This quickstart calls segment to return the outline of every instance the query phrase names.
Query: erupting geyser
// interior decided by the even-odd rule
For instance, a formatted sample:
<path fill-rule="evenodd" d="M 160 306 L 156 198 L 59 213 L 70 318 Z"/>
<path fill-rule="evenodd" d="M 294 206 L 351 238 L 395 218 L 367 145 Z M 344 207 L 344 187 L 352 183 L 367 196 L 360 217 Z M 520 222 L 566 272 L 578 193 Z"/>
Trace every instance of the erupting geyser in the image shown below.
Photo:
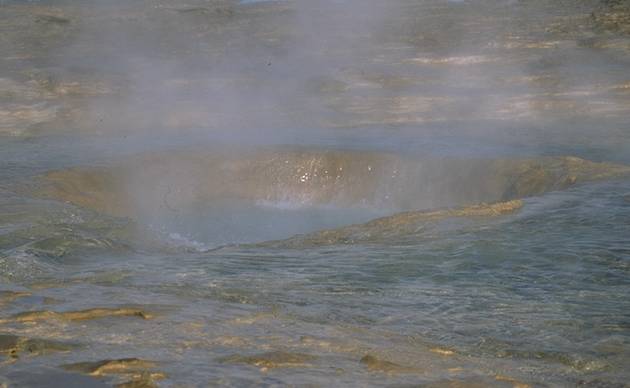
<path fill-rule="evenodd" d="M 624 387 L 630 379 L 630 276 L 630 2 L 607 0 L 384 0 L 90 0 L 0 1 L 0 387 L 335 386 L 528 387 L 543 386 Z"/>

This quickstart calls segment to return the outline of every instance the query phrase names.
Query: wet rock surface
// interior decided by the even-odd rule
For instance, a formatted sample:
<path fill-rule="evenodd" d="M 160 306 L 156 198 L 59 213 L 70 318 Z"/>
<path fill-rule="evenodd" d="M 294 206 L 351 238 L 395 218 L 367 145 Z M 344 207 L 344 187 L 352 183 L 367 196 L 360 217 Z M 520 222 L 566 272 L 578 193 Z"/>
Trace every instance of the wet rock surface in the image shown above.
<path fill-rule="evenodd" d="M 157 381 L 167 378 L 166 374 L 155 370 L 157 363 L 151 361 L 134 358 L 126 358 L 124 359 L 118 359 L 104 360 L 93 362 L 82 362 L 71 364 L 67 364 L 60 366 L 65 370 L 97 377 L 112 376 L 124 381 L 115 385 L 117 387 L 132 388 L 153 387 L 157 387 Z"/>
<path fill-rule="evenodd" d="M 23 355 L 43 355 L 56 352 L 67 352 L 76 349 L 78 346 L 72 343 L 68 343 L 52 340 L 29 338 L 8 334 L 0 334 L 0 354 L 3 354 L 12 358 L 17 358 Z"/>
<path fill-rule="evenodd" d="M 96 308 L 63 312 L 47 311 L 28 311 L 15 314 L 11 317 L 0 320 L 0 325 L 10 331 L 25 334 L 0 333 L 0 356 L 5 357 L 0 364 L 0 368 L 10 365 L 27 365 L 33 356 L 44 357 L 55 354 L 79 354 L 86 347 L 85 339 L 72 335 L 73 341 L 32 337 L 26 333 L 46 333 L 52 338 L 68 336 L 63 333 L 64 322 L 81 322 L 114 317 L 138 317 L 144 320 L 151 319 L 154 315 L 141 308 L 123 307 L 119 308 Z M 14 371 L 9 370 L 6 381 L 7 386 L 36 387 L 42 386 L 63 387 L 101 387 L 105 386 L 136 387 L 158 387 L 157 381 L 167 378 L 166 374 L 156 369 L 158 364 L 152 361 L 135 358 L 121 358 L 89 362 L 79 362 L 60 365 L 59 369 L 51 368 L 38 368 L 33 371 L 21 372 L 21 367 Z M 31 292 L 21 291 L 2 291 L 5 299 L 17 298 L 30 296 Z M 36 328 L 42 323 L 51 325 L 49 328 L 41 331 Z M 34 298 L 28 303 L 44 303 L 43 299 Z M 21 329 L 16 323 L 25 324 Z M 84 377 L 80 375 L 87 375 L 91 377 Z"/>
<path fill-rule="evenodd" d="M 99 376 L 103 375 L 137 373 L 135 372 L 156 368 L 156 363 L 155 362 L 133 358 L 128 358 L 124 359 L 106 360 L 92 362 L 84 362 L 71 364 L 67 364 L 62 366 L 65 370 L 83 373 L 95 376 Z"/>
<path fill-rule="evenodd" d="M 403 366 L 389 361 L 379 359 L 372 355 L 368 354 L 361 358 L 360 363 L 366 366 L 367 369 L 372 372 L 393 373 L 421 373 L 421 369 Z"/>
<path fill-rule="evenodd" d="M 17 350 L 19 341 L 19 337 L 10 335 L 0 335 L 0 351 L 11 354 Z"/>
<path fill-rule="evenodd" d="M 25 297 L 31 295 L 29 292 L 23 291 L 19 291 L 1 290 L 0 293 L 0 306 L 11 302 L 22 297 Z"/>
<path fill-rule="evenodd" d="M 306 354 L 280 351 L 275 351 L 248 356 L 242 355 L 235 355 L 229 356 L 219 359 L 220 362 L 225 363 L 239 363 L 252 365 L 264 369 L 300 367 L 308 367 L 310 363 L 314 362 L 317 358 L 314 356 Z"/>
<path fill-rule="evenodd" d="M 474 376 L 467 379 L 449 379 L 423 384 L 423 387 L 432 388 L 480 388 L 490 386 L 504 388 L 527 388 L 529 385 L 510 380 L 506 381 L 503 379 L 494 379 Z"/>
<path fill-rule="evenodd" d="M 79 374 L 71 373 L 67 373 L 57 369 L 49 368 L 44 368 L 33 371 L 15 372 L 7 374 L 7 386 L 10 387 L 16 386 L 28 388 L 35 388 L 44 386 L 54 388 L 108 388 L 112 385 L 87 376 L 83 376 Z"/>
<path fill-rule="evenodd" d="M 52 311 L 32 311 L 19 313 L 9 318 L 5 319 L 0 322 L 19 322 L 24 323 L 44 321 L 57 320 L 79 321 L 113 317 L 136 317 L 144 319 L 151 319 L 153 315 L 141 309 L 129 308 L 95 308 L 79 311 L 58 312 Z"/>
<path fill-rule="evenodd" d="M 484 204 L 461 208 L 430 211 L 422 211 L 401 213 L 371 221 L 364 224 L 347 226 L 336 229 L 320 231 L 304 235 L 300 235 L 281 241 L 264 243 L 261 245 L 278 247 L 295 248 L 341 244 L 353 244 L 361 242 L 382 242 L 423 232 L 423 227 L 427 224 L 450 218 L 493 217 L 512 213 L 517 211 L 524 205 L 520 199 L 507 202 L 502 202 L 488 205 Z"/>

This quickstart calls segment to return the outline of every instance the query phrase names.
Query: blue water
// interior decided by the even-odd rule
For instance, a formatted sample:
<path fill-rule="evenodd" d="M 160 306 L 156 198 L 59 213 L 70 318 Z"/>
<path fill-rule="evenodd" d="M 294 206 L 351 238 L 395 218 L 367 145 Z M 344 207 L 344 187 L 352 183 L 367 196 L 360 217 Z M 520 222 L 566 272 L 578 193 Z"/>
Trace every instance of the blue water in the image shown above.
<path fill-rule="evenodd" d="M 0 274 L 3 289 L 28 290 L 33 294 L 4 306 L 1 315 L 36 309 L 72 310 L 100 306 L 142 305 L 158 313 L 151 321 L 113 320 L 62 324 L 51 322 L 25 328 L 16 323 L 3 330 L 37 336 L 72 339 L 84 345 L 76 351 L 30 358 L 11 366 L 0 366 L 0 370 L 19 382 L 31 368 L 97 358 L 139 357 L 158 361 L 169 377 L 164 385 L 217 383 L 243 386 L 265 384 L 322 384 L 334 373 L 336 383 L 349 385 L 426 383 L 444 381 L 467 381 L 500 386 L 505 376 L 532 385 L 624 384 L 629 377 L 627 367 L 630 356 L 630 249 L 627 242 L 630 232 L 630 180 L 588 184 L 527 199 L 521 212 L 497 218 L 447 221 L 414 236 L 394 237 L 388 242 L 296 249 L 230 246 L 212 251 L 195 239 L 194 230 L 175 235 L 161 234 L 164 245 L 131 244 L 124 219 L 108 218 L 70 205 L 3 194 L 2 207 Z M 321 218 L 308 217 L 308 211 L 266 208 L 257 213 L 250 208 L 242 209 L 241 216 L 281 224 L 281 219 L 308 219 L 302 230 L 278 229 L 273 237 L 332 226 L 353 218 L 352 213 L 312 211 Z M 225 364 L 220 357 L 255 354 L 279 350 L 316 356 L 307 366 L 272 369 L 262 373 L 259 367 L 246 364 Z M 358 361 L 367 353 L 409 368 L 406 372 L 370 372 Z M 231 229 L 209 217 L 207 232 Z M 256 223 L 244 221 L 243 235 Z"/>

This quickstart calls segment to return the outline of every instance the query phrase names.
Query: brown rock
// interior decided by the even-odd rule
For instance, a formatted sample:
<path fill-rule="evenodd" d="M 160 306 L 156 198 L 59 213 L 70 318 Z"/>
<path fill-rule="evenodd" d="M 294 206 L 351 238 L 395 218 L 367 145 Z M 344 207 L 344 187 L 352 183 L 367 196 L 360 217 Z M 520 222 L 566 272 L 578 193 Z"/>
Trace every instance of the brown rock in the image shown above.
<path fill-rule="evenodd" d="M 388 361 L 379 359 L 372 355 L 368 354 L 361 358 L 360 363 L 365 365 L 369 371 L 375 372 L 390 373 L 418 373 L 420 370 L 413 368 L 404 366 Z"/>
<path fill-rule="evenodd" d="M 266 242 L 260 245 L 277 247 L 296 248 L 342 244 L 349 244 L 359 242 L 378 242 L 398 235 L 398 237 L 415 233 L 420 230 L 423 224 L 434 222 L 448 218 L 471 217 L 492 217 L 512 213 L 520 209 L 524 205 L 520 199 L 492 204 L 483 204 L 460 208 L 429 211 L 421 211 L 405 212 L 373 220 L 363 224 L 353 225 L 334 229 L 330 229 L 293 237 L 285 240 Z"/>
<path fill-rule="evenodd" d="M 6 290 L 2 290 L 4 291 L 0 291 L 0 306 L 4 304 L 9 303 L 19 298 L 31 295 L 29 292 L 14 291 Z"/>
<path fill-rule="evenodd" d="M 275 368 L 296 367 L 301 367 L 308 366 L 308 364 L 316 359 L 316 356 L 298 353 L 292 353 L 281 351 L 273 351 L 250 356 L 234 355 L 219 359 L 220 362 L 229 363 L 244 363 L 267 369 Z"/>
<path fill-rule="evenodd" d="M 7 319 L 1 320 L 0 322 L 35 322 L 53 320 L 66 320 L 73 321 L 97 319 L 101 318 L 126 316 L 131 317 L 138 317 L 144 319 L 152 319 L 153 315 L 143 310 L 135 308 L 96 308 L 84 310 L 64 312 L 46 311 L 32 311 L 19 313 Z"/>
<path fill-rule="evenodd" d="M 20 337 L 13 335 L 8 335 L 4 334 L 0 336 L 0 354 L 7 354 L 12 355 L 16 354 L 19 346 Z"/>
<path fill-rule="evenodd" d="M 105 376 L 118 376 L 128 381 L 115 385 L 119 388 L 152 388 L 157 386 L 156 381 L 166 378 L 166 374 L 158 371 L 151 371 L 158 365 L 155 362 L 136 358 L 126 358 L 122 359 L 110 359 L 93 362 L 84 362 L 62 365 L 62 368 L 68 371 L 80 373 L 96 377 Z"/>
<path fill-rule="evenodd" d="M 129 381 L 116 385 L 116 388 L 153 388 L 158 386 L 156 381 L 166 378 L 166 374 L 159 372 L 143 372 L 138 375 L 134 375 Z"/>
<path fill-rule="evenodd" d="M 135 358 L 126 358 L 122 359 L 103 360 L 95 362 L 84 362 L 62 365 L 63 368 L 69 371 L 77 372 L 94 376 L 111 375 L 135 373 L 154 368 L 157 366 L 155 362 L 143 360 Z"/>
<path fill-rule="evenodd" d="M 40 355 L 55 352 L 64 352 L 74 349 L 77 345 L 50 340 L 28 338 L 14 335 L 4 334 L 0 334 L 0 354 L 4 354 L 13 357 L 17 357 L 22 353 L 26 353 L 32 355 Z"/>

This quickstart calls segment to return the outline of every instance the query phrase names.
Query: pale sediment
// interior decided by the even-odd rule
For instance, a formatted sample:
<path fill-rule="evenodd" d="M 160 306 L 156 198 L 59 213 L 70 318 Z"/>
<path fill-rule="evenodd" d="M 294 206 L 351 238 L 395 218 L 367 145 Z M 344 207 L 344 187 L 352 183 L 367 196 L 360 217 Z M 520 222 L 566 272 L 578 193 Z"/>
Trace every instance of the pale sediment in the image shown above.
<path fill-rule="evenodd" d="M 23 104 L 11 104 L 0 108 L 0 135 L 22 135 L 32 126 L 53 120 L 56 116 L 57 108 L 53 106 L 48 106 L 41 104 L 33 104 L 29 105 Z"/>

